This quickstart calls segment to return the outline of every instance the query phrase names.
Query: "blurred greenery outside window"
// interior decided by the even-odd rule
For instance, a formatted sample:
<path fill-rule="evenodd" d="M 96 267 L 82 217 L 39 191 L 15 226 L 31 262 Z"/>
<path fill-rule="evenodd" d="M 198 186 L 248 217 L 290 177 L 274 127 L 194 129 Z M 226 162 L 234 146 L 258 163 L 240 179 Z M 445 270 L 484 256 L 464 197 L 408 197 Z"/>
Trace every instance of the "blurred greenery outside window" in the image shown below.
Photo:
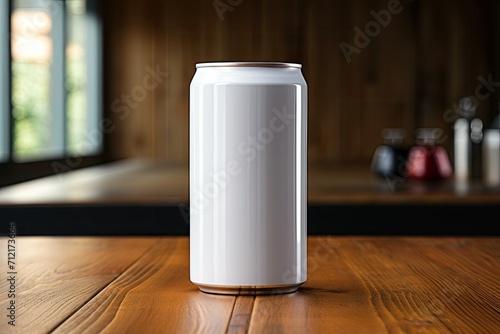
<path fill-rule="evenodd" d="M 20 163 L 55 160 L 67 157 L 82 157 L 101 154 L 103 137 L 98 128 L 102 117 L 100 68 L 101 64 L 101 32 L 96 0 L 3 0 L 0 6 L 0 32 L 2 36 L 10 35 L 10 41 L 0 41 L 0 68 L 1 75 L 0 92 L 0 162 Z"/>

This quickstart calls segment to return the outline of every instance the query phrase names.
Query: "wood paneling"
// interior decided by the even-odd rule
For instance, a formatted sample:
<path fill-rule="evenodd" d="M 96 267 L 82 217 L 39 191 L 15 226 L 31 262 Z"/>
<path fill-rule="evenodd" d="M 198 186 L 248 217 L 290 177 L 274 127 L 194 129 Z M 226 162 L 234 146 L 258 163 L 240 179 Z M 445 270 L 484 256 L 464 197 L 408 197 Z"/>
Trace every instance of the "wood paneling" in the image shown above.
<path fill-rule="evenodd" d="M 452 122 L 443 115 L 463 96 L 474 95 L 479 76 L 486 78 L 491 72 L 494 81 L 499 81 L 499 68 L 495 63 L 499 50 L 499 25 L 493 14 L 499 7 L 493 0 L 473 1 L 401 1 L 384 26 L 375 27 L 374 12 L 386 11 L 395 1 L 376 0 L 330 1 L 281 0 L 277 1 L 233 1 L 231 5 L 223 0 L 231 9 L 224 12 L 221 20 L 211 1 L 111 0 L 103 2 L 105 38 L 105 71 L 106 89 L 105 108 L 116 126 L 110 137 L 109 151 L 112 158 L 147 157 L 182 165 L 188 163 L 188 135 L 189 85 L 195 70 L 195 63 L 206 61 L 285 61 L 300 62 L 309 87 L 309 158 L 311 163 L 331 163 L 336 164 L 359 163 L 368 164 L 377 145 L 382 143 L 381 130 L 387 127 L 401 127 L 407 130 L 407 144 L 413 144 L 415 127 L 441 127 L 448 136 L 442 143 L 450 152 L 452 145 Z M 487 126 L 498 112 L 499 93 L 495 91 L 488 99 L 481 101 L 480 116 Z M 143 78 L 148 74 L 147 67 L 169 73 L 154 90 L 141 89 Z M 370 40 L 356 44 L 356 29 L 372 28 Z M 359 48 L 351 56 L 351 63 L 346 60 L 340 47 L 341 41 Z M 130 94 L 133 100 L 131 106 L 120 100 L 123 94 Z"/>

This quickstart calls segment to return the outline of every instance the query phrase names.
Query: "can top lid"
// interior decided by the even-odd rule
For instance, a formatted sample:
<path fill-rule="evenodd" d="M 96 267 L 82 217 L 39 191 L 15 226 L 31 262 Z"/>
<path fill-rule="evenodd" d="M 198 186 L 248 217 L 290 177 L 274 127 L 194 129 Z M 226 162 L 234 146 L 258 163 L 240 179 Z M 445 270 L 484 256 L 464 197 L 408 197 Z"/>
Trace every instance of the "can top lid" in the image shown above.
<path fill-rule="evenodd" d="M 195 68 L 210 67 L 262 67 L 283 68 L 300 68 L 303 66 L 297 63 L 277 62 L 207 62 L 203 63 L 197 63 Z"/>

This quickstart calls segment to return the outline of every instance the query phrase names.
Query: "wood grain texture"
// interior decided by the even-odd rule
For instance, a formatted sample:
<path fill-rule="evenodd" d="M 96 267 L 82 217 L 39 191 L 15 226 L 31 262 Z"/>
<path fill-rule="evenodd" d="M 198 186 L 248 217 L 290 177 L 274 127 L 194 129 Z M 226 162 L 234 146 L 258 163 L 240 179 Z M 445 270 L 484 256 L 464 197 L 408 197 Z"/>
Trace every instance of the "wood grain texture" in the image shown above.
<path fill-rule="evenodd" d="M 184 237 L 164 237 L 145 253 L 129 268 L 111 284 L 104 289 L 59 327 L 55 329 L 52 333 L 169 333 L 223 333 L 228 326 L 236 297 L 205 294 L 189 281 L 188 239 Z"/>
<path fill-rule="evenodd" d="M 275 296 L 271 298 L 257 298 L 250 326 L 250 333 L 273 332 L 302 333 L 306 332 L 323 333 L 497 333 L 500 329 L 500 291 L 498 283 L 500 276 L 500 239 L 492 239 L 370 238 L 341 238 L 328 237 L 311 239 L 309 250 L 308 282 L 294 295 Z"/>
<path fill-rule="evenodd" d="M 225 296 L 201 293 L 189 280 L 189 241 L 188 237 L 136 238 L 19 238 L 24 251 L 19 259 L 22 280 L 17 288 L 24 294 L 18 316 L 21 333 L 308 333 L 498 333 L 500 329 L 500 238 L 350 237 L 324 236 L 308 238 L 308 280 L 297 292 L 283 295 L 251 296 Z M 1 323 L 2 333 L 16 333 Z M 123 264 L 135 261 L 130 267 Z"/>
<path fill-rule="evenodd" d="M 12 300 L 7 298 L 8 287 L 4 269 L 7 268 L 7 239 L 3 236 L 0 241 L 0 248 L 5 251 L 1 257 L 2 278 L 0 282 L 0 307 L 2 314 L 0 325 L 0 333 L 47 333 L 81 307 L 104 287 L 123 273 L 157 238 L 143 238 L 127 237 L 118 239 L 106 237 L 96 237 L 92 238 L 82 237 L 49 238 L 37 237 L 22 237 L 16 239 L 16 282 L 15 286 L 16 294 L 16 327 L 7 324 L 6 315 L 7 304 Z"/>
<path fill-rule="evenodd" d="M 497 64 L 500 25 L 495 15 L 499 6 L 495 0 L 433 1 L 399 1 L 401 11 L 390 16 L 388 23 L 365 41 L 354 30 L 365 31 L 368 22 L 375 22 L 374 14 L 388 9 L 389 0 L 327 0 L 319 1 L 292 0 L 220 1 L 228 9 L 219 17 L 212 1 L 199 0 L 187 2 L 168 0 L 111 0 L 103 2 L 105 42 L 105 107 L 116 128 L 110 135 L 109 151 L 113 157 L 148 157 L 176 164 L 188 164 L 189 85 L 195 70 L 194 63 L 209 61 L 289 61 L 302 63 L 304 75 L 309 87 L 309 158 L 312 163 L 368 163 L 377 145 L 382 144 L 381 130 L 387 127 L 400 127 L 406 129 L 408 145 L 413 143 L 415 127 L 440 127 L 447 135 L 442 144 L 452 153 L 452 119 L 444 116 L 463 97 L 475 94 L 479 76 L 487 77 L 491 72 L 494 81 L 498 81 L 500 68 Z M 143 98 L 133 101 L 131 107 L 120 101 L 122 94 L 131 94 L 134 87 L 140 87 L 148 66 L 168 72 L 168 77 Z M 479 113 L 486 126 L 498 113 L 497 103 L 500 92 L 497 90 L 481 102 Z M 342 41 L 355 48 L 348 62 L 340 47 Z"/>
<path fill-rule="evenodd" d="M 231 314 L 231 318 L 227 330 L 227 334 L 236 334 L 247 333 L 249 328 L 251 318 L 256 297 L 254 296 L 237 296 L 236 299 L 233 310 Z"/>

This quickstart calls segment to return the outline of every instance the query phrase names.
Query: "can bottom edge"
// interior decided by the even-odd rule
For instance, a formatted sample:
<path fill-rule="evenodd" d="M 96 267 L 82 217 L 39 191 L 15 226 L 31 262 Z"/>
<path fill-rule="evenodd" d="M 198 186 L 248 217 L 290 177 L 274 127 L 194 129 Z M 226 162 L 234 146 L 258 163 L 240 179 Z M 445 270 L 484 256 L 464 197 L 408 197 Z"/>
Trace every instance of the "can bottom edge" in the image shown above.
<path fill-rule="evenodd" d="M 303 283 L 298 283 L 282 285 L 262 286 L 224 286 L 205 284 L 201 284 L 195 283 L 202 292 L 207 293 L 213 294 L 236 295 L 267 295 L 284 294 L 296 292 Z"/>

